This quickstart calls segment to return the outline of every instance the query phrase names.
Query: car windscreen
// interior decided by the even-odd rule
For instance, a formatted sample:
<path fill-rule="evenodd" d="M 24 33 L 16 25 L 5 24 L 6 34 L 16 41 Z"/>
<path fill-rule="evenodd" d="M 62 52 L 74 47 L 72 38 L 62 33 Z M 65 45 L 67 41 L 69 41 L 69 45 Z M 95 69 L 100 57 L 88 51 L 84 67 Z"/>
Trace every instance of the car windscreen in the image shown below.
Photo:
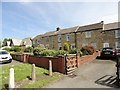
<path fill-rule="evenodd" d="M 0 55 L 7 54 L 9 53 L 5 51 L 0 51 Z"/>
<path fill-rule="evenodd" d="M 102 51 L 113 51 L 115 49 L 111 48 L 103 48 Z"/>

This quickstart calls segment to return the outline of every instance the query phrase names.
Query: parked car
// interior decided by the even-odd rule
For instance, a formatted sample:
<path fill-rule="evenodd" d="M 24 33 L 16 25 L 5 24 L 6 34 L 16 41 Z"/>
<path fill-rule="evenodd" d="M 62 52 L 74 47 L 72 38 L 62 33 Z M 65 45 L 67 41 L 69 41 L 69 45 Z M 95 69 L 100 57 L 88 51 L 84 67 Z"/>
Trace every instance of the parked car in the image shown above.
<path fill-rule="evenodd" d="M 7 63 L 5 62 L 11 63 L 12 61 L 12 57 L 9 52 L 8 52 L 5 50 L 0 50 L 0 63 Z"/>
<path fill-rule="evenodd" d="M 111 47 L 105 47 L 107 48 L 103 48 L 101 51 L 100 56 L 103 57 L 116 57 L 117 53 L 116 49 L 115 49 Z"/>
<path fill-rule="evenodd" d="M 107 48 L 103 48 L 101 51 L 101 52 L 100 56 L 103 57 L 116 57 L 117 53 L 116 49 L 109 47 L 105 47 Z"/>

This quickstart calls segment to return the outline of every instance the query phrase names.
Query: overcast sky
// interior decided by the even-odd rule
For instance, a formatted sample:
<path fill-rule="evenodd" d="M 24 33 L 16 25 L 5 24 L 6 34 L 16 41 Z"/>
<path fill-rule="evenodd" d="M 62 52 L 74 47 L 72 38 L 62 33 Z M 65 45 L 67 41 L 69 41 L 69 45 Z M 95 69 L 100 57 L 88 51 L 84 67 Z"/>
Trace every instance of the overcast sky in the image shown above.
<path fill-rule="evenodd" d="M 28 37 L 35 37 L 36 35 L 43 34 L 46 32 L 53 31 L 57 28 L 56 27 L 64 28 L 73 27 L 79 25 L 83 25 L 95 23 L 102 21 L 102 20 L 106 22 L 104 23 L 116 22 L 118 17 L 117 15 L 118 13 L 118 2 L 59 2 L 61 1 L 57 2 L 29 2 L 33 0 L 27 0 L 26 2 L 23 0 L 21 1 L 23 2 L 14 2 L 16 0 L 13 0 L 13 2 L 9 2 L 7 1 L 9 0 L 4 0 L 7 2 L 2 2 L 2 4 L 0 4 L 2 12 L 1 11 L 0 13 L 2 13 L 2 38 L 18 38 L 20 39 Z"/>

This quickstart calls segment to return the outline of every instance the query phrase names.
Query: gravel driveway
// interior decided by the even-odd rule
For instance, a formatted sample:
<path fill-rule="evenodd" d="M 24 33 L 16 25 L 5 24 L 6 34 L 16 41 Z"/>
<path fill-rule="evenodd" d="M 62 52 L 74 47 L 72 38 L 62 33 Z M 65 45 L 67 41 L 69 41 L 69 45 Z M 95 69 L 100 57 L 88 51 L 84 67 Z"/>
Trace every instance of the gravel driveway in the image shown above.
<path fill-rule="evenodd" d="M 111 88 L 115 87 L 115 84 L 114 84 L 116 80 L 115 78 L 116 76 L 116 69 L 115 64 L 117 64 L 113 61 L 109 60 L 97 60 L 96 58 L 96 60 L 81 66 L 79 69 L 77 69 L 75 73 L 74 74 L 74 75 L 69 76 L 65 76 L 60 80 L 46 87 L 43 88 Z"/>

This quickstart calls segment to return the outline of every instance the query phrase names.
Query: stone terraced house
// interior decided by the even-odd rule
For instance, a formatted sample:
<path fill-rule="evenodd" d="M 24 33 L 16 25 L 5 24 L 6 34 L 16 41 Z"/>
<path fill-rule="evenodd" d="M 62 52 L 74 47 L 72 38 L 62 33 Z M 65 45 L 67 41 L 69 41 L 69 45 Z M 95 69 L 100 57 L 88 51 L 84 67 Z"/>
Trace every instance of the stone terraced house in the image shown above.
<path fill-rule="evenodd" d="M 119 25 L 120 23 L 108 23 L 110 24 L 105 24 L 104 27 L 102 34 L 103 40 L 103 47 L 113 47 L 117 49 L 120 49 L 120 29 Z"/>
<path fill-rule="evenodd" d="M 55 31 L 47 32 L 45 34 L 36 36 L 33 40 L 34 44 L 34 46 L 38 45 L 39 46 L 41 44 L 45 46 L 46 48 L 58 50 L 62 49 L 62 48 L 64 45 L 64 43 L 68 43 L 71 49 L 80 48 L 83 46 L 87 45 L 91 45 L 98 50 L 104 47 L 107 47 L 120 48 L 120 28 L 117 26 L 119 26 L 117 22 L 113 23 L 105 24 L 104 23 L 102 20 L 101 22 L 87 25 L 82 26 L 78 26 L 62 29 L 58 27 Z"/>

